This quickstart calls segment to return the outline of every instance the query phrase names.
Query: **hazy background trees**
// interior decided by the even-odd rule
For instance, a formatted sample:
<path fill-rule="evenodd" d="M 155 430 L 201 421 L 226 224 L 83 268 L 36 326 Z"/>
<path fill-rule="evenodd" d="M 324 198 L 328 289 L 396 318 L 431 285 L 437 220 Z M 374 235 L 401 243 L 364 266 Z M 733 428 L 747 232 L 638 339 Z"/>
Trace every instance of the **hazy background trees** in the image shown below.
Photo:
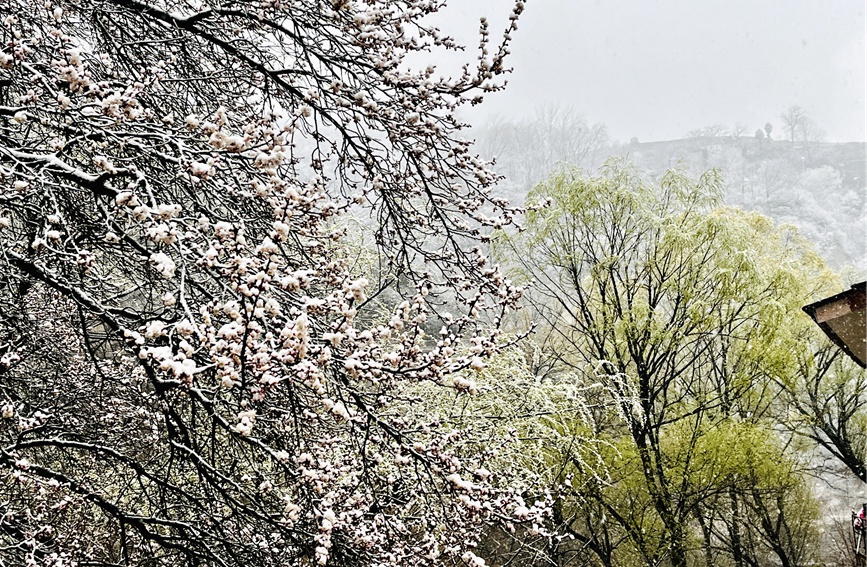
<path fill-rule="evenodd" d="M 534 117 L 520 122 L 497 118 L 475 128 L 482 156 L 498 159 L 497 171 L 506 177 L 498 190 L 519 203 L 533 186 L 544 179 L 556 163 L 576 165 L 592 173 L 610 156 L 625 156 L 647 173 L 657 177 L 678 164 L 695 176 L 712 167 L 719 168 L 724 181 L 724 202 L 767 214 L 776 221 L 794 225 L 820 248 L 824 257 L 838 270 L 851 265 L 856 271 L 867 272 L 867 213 L 865 207 L 865 152 L 863 143 L 824 143 L 821 130 L 801 107 L 793 106 L 779 116 L 786 135 L 786 140 L 773 140 L 774 125 L 769 121 L 752 136 L 744 136 L 745 126 L 716 124 L 690 131 L 685 139 L 650 142 L 619 143 L 604 136 L 586 136 L 587 131 L 604 132 L 604 125 L 588 126 L 588 121 L 571 108 L 549 106 L 538 109 Z M 560 130 L 557 139 L 572 138 L 583 151 L 553 153 L 530 132 Z M 552 123 L 561 125 L 552 129 Z"/>
<path fill-rule="evenodd" d="M 800 106 L 794 105 L 781 114 L 780 118 L 783 124 L 785 130 L 788 134 L 789 141 L 793 144 L 798 140 L 804 142 L 815 142 L 822 141 L 824 137 L 824 133 L 806 112 Z"/>
<path fill-rule="evenodd" d="M 505 190 L 511 195 L 525 194 L 539 181 L 544 178 L 560 163 L 568 163 L 594 170 L 604 159 L 604 152 L 610 143 L 605 126 L 598 123 L 592 124 L 573 107 L 549 104 L 538 107 L 532 116 L 520 121 L 513 121 L 497 116 L 474 130 L 478 138 L 478 149 L 483 156 L 496 160 L 496 171 L 505 178 Z"/>

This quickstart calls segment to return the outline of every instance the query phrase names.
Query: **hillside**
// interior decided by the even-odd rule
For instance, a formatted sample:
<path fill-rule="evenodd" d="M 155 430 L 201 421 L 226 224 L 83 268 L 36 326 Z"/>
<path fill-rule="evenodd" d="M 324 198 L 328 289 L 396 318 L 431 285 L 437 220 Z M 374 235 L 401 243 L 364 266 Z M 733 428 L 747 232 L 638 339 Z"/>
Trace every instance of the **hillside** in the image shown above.
<path fill-rule="evenodd" d="M 701 136 L 665 141 L 606 144 L 603 127 L 578 120 L 573 124 L 550 124 L 496 123 L 478 130 L 479 147 L 483 157 L 496 159 L 496 170 L 506 177 L 498 190 L 517 204 L 523 202 L 527 192 L 561 163 L 571 163 L 593 172 L 612 156 L 624 156 L 653 179 L 671 167 L 682 167 L 692 176 L 712 167 L 720 168 L 724 176 L 728 204 L 768 215 L 777 222 L 795 225 L 802 235 L 813 241 L 822 256 L 837 270 L 852 266 L 858 274 L 867 274 L 867 212 L 865 208 L 867 161 L 865 143 L 792 142 L 764 137 Z"/>
<path fill-rule="evenodd" d="M 847 143 L 816 142 L 808 143 L 728 136 L 715 138 L 700 137 L 658 142 L 636 143 L 612 148 L 611 154 L 625 156 L 650 175 L 656 176 L 679 163 L 693 174 L 714 167 L 722 169 L 727 189 L 726 199 L 730 204 L 764 213 L 780 223 L 794 224 L 804 236 L 815 242 L 821 254 L 837 269 L 852 266 L 862 273 L 867 267 L 867 218 L 865 214 L 865 144 L 861 142 Z"/>

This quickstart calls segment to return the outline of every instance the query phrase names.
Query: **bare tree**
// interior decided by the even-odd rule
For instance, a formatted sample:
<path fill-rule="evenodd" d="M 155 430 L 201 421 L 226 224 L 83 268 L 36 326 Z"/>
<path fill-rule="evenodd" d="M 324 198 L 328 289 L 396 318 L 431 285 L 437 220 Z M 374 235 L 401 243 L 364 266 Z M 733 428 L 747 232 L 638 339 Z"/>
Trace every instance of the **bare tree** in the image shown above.
<path fill-rule="evenodd" d="M 794 143 L 797 135 L 800 132 L 807 117 L 806 113 L 800 106 L 794 105 L 780 115 L 782 121 L 785 129 L 788 133 L 790 142 Z"/>
<path fill-rule="evenodd" d="M 816 124 L 813 120 L 808 118 L 803 123 L 801 127 L 801 133 L 802 139 L 806 142 L 822 142 L 825 138 L 825 131 Z"/>
<path fill-rule="evenodd" d="M 601 123 L 591 124 L 571 106 L 564 107 L 549 104 L 538 107 L 534 117 L 518 121 L 508 121 L 498 117 L 491 121 L 480 131 L 479 140 L 483 155 L 497 159 L 498 171 L 504 175 L 507 181 L 517 184 L 524 192 L 548 175 L 559 162 L 592 169 L 596 165 L 597 154 L 608 142 L 607 128 Z"/>
<path fill-rule="evenodd" d="M 856 477 L 863 482 L 867 482 L 867 430 L 865 423 L 867 399 L 867 373 L 844 355 L 836 346 L 829 344 L 814 346 L 817 342 L 804 340 L 804 347 L 799 354 L 798 372 L 781 380 L 786 401 L 790 404 L 792 418 L 788 424 L 793 430 L 810 438 L 830 453 Z"/>

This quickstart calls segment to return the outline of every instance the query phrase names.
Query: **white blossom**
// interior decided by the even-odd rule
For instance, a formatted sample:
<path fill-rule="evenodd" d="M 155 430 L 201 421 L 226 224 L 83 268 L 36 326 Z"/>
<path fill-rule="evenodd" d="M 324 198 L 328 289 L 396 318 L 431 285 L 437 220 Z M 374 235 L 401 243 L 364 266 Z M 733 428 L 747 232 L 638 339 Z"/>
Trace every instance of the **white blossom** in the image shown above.
<path fill-rule="evenodd" d="M 174 261 L 169 256 L 161 252 L 150 255 L 150 261 L 154 266 L 154 267 L 164 278 L 171 279 L 175 274 L 176 266 Z"/>

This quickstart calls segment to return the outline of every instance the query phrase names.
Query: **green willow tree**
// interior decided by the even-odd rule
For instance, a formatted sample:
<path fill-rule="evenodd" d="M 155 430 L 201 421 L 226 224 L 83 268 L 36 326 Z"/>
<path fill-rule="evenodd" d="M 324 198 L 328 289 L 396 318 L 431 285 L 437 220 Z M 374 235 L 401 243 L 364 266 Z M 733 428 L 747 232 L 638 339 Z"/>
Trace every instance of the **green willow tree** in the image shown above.
<path fill-rule="evenodd" d="M 571 501 L 558 507 L 562 529 L 594 551 L 601 564 L 687 565 L 694 558 L 712 565 L 721 549 L 737 565 L 798 564 L 810 556 L 815 535 L 804 507 L 810 500 L 794 454 L 777 434 L 759 435 L 778 424 L 776 395 L 780 377 L 796 374 L 799 362 L 790 333 L 781 331 L 804 302 L 834 286 L 837 280 L 810 248 L 789 229 L 776 228 L 764 216 L 721 207 L 721 178 L 714 170 L 696 180 L 672 170 L 654 185 L 620 162 L 610 162 L 598 177 L 588 177 L 578 170 L 562 170 L 534 189 L 528 201 L 547 204 L 528 214 L 525 231 L 498 241 L 499 254 L 513 262 L 516 274 L 534 282 L 534 309 L 545 342 L 561 369 L 607 395 L 611 412 L 595 430 L 596 438 L 610 445 L 608 479 L 603 480 L 564 453 L 563 479 L 572 481 Z M 722 506 L 742 522 L 721 521 L 715 510 Z M 798 505 L 798 522 L 787 518 Z M 745 436 L 754 443 L 731 443 Z M 588 520 L 593 516 L 606 518 L 601 523 Z"/>
<path fill-rule="evenodd" d="M 813 322 L 795 313 L 782 328 L 787 333 L 786 340 L 798 363 L 795 372 L 780 373 L 777 378 L 782 395 L 781 400 L 786 404 L 783 422 L 789 430 L 807 438 L 821 447 L 862 482 L 867 482 L 867 401 L 867 373 L 825 337 L 818 337 Z"/>

